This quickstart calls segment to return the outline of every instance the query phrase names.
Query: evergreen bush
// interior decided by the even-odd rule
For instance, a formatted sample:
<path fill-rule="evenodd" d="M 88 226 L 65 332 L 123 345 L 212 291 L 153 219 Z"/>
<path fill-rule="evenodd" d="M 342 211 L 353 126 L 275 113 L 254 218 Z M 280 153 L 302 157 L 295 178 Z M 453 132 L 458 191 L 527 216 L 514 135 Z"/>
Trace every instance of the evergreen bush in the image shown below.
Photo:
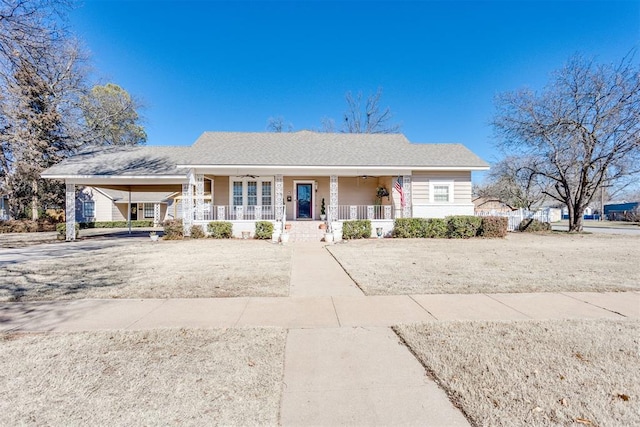
<path fill-rule="evenodd" d="M 342 236 L 344 240 L 352 239 L 371 238 L 371 220 L 352 220 L 343 222 L 342 231 Z"/>
<path fill-rule="evenodd" d="M 457 215 L 455 216 L 449 216 L 445 218 L 447 222 L 447 238 L 461 238 L 465 239 L 477 236 L 483 218 L 469 215 Z"/>
<path fill-rule="evenodd" d="M 271 239 L 273 233 L 274 227 L 273 223 L 269 221 L 257 221 L 255 228 L 255 238 L 258 239 L 267 240 Z"/>
<path fill-rule="evenodd" d="M 209 223 L 207 227 L 208 229 L 209 237 L 217 239 L 228 239 L 232 238 L 233 224 L 230 222 L 220 221 L 215 221 Z"/>

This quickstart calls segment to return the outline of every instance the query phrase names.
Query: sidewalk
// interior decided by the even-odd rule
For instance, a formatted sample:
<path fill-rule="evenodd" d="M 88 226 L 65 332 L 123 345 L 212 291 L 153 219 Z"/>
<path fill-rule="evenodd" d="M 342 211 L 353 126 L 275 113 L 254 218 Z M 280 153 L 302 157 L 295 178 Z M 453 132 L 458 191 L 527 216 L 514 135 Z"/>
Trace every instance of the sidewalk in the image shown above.
<path fill-rule="evenodd" d="M 134 330 L 160 328 L 209 328 L 265 326 L 293 329 L 356 327 L 387 327 L 401 323 L 456 320 L 505 320 L 583 318 L 640 318 L 640 292 L 612 293 L 567 293 L 513 294 L 447 294 L 384 296 L 350 296 L 227 298 L 204 299 L 80 300 L 45 302 L 0 303 L 0 331 L 80 331 L 121 329 Z"/>

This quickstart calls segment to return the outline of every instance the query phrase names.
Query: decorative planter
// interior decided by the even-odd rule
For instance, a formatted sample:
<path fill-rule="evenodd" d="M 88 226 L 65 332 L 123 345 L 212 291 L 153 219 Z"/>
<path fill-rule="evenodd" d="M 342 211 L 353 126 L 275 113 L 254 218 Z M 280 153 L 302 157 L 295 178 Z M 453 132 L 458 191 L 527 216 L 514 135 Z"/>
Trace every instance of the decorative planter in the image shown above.
<path fill-rule="evenodd" d="M 158 240 L 159 236 L 156 234 L 152 235 L 150 235 L 150 238 L 152 242 L 156 242 Z"/>
<path fill-rule="evenodd" d="M 325 232 L 325 237 L 324 239 L 326 243 L 333 243 L 334 241 L 334 234 L 331 232 L 327 232 L 326 234 Z"/>
<path fill-rule="evenodd" d="M 326 223 L 322 223 L 319 225 L 319 229 L 324 230 L 327 228 L 327 227 Z"/>
<path fill-rule="evenodd" d="M 376 230 L 376 234 L 378 238 L 382 238 L 383 236 L 383 228 L 381 227 L 377 227 Z"/>
<path fill-rule="evenodd" d="M 278 243 L 280 240 L 281 235 L 280 231 L 274 231 L 272 234 L 272 240 L 271 238 L 272 243 Z"/>
<path fill-rule="evenodd" d="M 320 217 L 321 220 L 324 221 L 326 220 L 326 214 L 321 214 Z"/>
<path fill-rule="evenodd" d="M 291 229 L 291 225 L 290 223 L 286 223 L 285 226 L 285 230 L 289 230 Z"/>
<path fill-rule="evenodd" d="M 290 237 L 288 233 L 282 233 L 280 236 L 280 241 L 283 245 L 289 242 L 289 237 Z"/>

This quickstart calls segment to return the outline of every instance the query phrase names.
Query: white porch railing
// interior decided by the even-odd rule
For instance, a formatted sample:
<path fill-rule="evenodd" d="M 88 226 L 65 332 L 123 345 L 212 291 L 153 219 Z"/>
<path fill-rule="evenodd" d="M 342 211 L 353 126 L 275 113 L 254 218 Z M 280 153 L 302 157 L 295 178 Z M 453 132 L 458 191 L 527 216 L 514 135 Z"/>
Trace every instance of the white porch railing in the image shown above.
<path fill-rule="evenodd" d="M 251 221 L 272 220 L 276 219 L 276 206 L 244 206 L 222 205 L 212 205 L 209 210 L 205 210 L 203 217 L 203 221 L 240 221 L 244 220 Z M 194 219 L 196 219 L 197 215 L 194 211 Z"/>
<path fill-rule="evenodd" d="M 394 218 L 393 206 L 389 205 L 338 205 L 338 220 L 350 220 L 367 219 L 372 220 L 377 219 L 379 220 L 386 219 L 390 220 Z"/>
<path fill-rule="evenodd" d="M 208 205 L 209 209 L 205 210 L 203 217 L 203 221 L 243 221 L 276 220 L 276 206 L 254 206 Z M 372 220 L 391 220 L 395 218 L 393 206 L 389 205 L 338 205 L 338 220 L 342 221 L 347 220 L 367 219 Z M 197 220 L 197 215 L 194 211 L 194 220 Z"/>
<path fill-rule="evenodd" d="M 508 225 L 507 230 L 512 231 L 517 230 L 521 222 L 527 219 L 534 219 L 543 222 L 549 223 L 550 221 L 549 210 L 532 212 L 525 209 L 518 209 L 518 210 L 507 212 L 476 212 L 475 216 L 491 216 L 508 217 Z"/>

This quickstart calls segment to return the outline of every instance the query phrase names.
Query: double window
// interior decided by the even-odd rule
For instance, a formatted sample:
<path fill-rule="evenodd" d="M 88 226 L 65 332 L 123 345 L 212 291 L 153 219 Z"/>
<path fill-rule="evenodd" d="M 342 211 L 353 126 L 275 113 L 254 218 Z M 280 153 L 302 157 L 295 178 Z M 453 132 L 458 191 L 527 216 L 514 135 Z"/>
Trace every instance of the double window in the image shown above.
<path fill-rule="evenodd" d="M 269 177 L 261 178 L 263 177 L 241 177 L 230 179 L 231 192 L 230 203 L 233 206 L 258 206 L 269 207 L 273 205 L 273 179 Z"/>

